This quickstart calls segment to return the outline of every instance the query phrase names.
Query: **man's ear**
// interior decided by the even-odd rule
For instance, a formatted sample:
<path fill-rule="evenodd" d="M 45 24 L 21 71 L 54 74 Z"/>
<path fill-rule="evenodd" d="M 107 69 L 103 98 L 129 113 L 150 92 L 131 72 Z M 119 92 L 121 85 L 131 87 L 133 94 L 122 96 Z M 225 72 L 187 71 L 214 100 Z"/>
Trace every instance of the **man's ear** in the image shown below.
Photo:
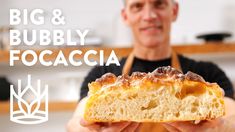
<path fill-rule="evenodd" d="M 123 20 L 126 25 L 129 25 L 128 19 L 125 9 L 122 9 L 121 11 L 121 15 Z"/>
<path fill-rule="evenodd" d="M 174 23 L 177 19 L 179 10 L 179 6 L 178 2 L 174 2 L 173 5 L 172 14 L 173 12 L 173 18 L 172 20 Z"/>

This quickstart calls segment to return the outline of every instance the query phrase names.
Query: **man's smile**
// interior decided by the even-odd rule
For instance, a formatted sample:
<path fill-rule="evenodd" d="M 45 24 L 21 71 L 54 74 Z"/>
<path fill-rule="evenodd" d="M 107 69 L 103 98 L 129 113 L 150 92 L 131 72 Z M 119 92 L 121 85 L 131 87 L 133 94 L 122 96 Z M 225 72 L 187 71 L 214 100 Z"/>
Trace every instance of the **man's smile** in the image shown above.
<path fill-rule="evenodd" d="M 140 32 L 142 32 L 148 34 L 154 34 L 159 33 L 163 30 L 163 26 L 161 25 L 147 25 L 149 26 L 144 26 L 140 28 Z"/>

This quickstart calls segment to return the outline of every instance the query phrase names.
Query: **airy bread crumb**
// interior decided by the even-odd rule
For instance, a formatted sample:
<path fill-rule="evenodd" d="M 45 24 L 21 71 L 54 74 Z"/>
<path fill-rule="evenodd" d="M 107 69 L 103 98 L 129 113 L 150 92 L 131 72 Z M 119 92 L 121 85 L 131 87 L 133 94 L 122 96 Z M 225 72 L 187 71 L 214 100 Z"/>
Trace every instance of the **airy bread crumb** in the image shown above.
<path fill-rule="evenodd" d="M 125 75 L 117 77 L 111 73 L 106 74 L 89 85 L 89 90 L 90 88 L 88 99 L 85 110 L 84 118 L 89 121 L 98 122 L 117 122 L 124 121 L 147 122 L 158 122 L 179 121 L 208 120 L 220 117 L 225 114 L 225 109 L 223 97 L 223 93 L 219 86 L 215 83 L 211 83 L 205 82 L 203 78 L 194 73 L 190 72 L 185 75 L 173 68 L 169 67 L 161 67 L 150 73 L 140 73 L 138 72 L 134 73 L 130 76 Z"/>

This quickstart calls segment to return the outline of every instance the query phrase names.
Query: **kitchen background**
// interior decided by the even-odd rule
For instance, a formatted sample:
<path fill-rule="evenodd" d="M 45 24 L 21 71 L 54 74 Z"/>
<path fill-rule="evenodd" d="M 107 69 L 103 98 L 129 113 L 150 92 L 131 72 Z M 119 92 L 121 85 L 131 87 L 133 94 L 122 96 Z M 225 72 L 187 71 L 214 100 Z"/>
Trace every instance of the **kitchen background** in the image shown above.
<path fill-rule="evenodd" d="M 109 47 L 131 47 L 131 37 L 130 32 L 126 26 L 123 23 L 120 16 L 120 10 L 123 6 L 122 0 L 101 0 L 97 1 L 91 0 L 1 0 L 0 5 L 0 26 L 3 27 L 8 28 L 9 22 L 9 8 L 25 9 L 23 8 L 30 9 L 40 8 L 45 10 L 49 18 L 49 12 L 56 8 L 62 9 L 63 13 L 67 20 L 66 25 L 58 27 L 65 30 L 68 29 L 83 29 L 87 28 L 91 30 L 89 34 L 89 44 L 98 47 L 102 46 Z M 235 0 L 187 0 L 185 1 L 179 1 L 180 9 L 178 20 L 174 23 L 172 33 L 172 45 L 180 45 L 201 44 L 204 42 L 196 38 L 197 35 L 208 33 L 221 32 L 228 32 L 234 35 L 226 40 L 229 44 L 235 44 Z M 13 84 L 17 85 L 17 79 L 25 79 L 28 73 L 32 74 L 32 80 L 41 79 L 44 84 L 49 84 L 49 101 L 64 102 L 76 102 L 79 97 L 78 95 L 80 86 L 83 79 L 91 67 L 84 66 L 78 67 L 65 67 L 61 66 L 57 67 L 45 67 L 38 65 L 31 67 L 27 67 L 21 64 L 18 64 L 10 68 L 8 63 L 0 61 L 0 76 L 4 76 Z M 65 131 L 65 125 L 66 123 L 72 115 L 73 111 L 61 111 L 57 112 L 49 112 L 49 122 L 38 125 L 20 125 L 9 121 L 9 114 L 4 114 L 0 113 L 0 131 L 5 132 L 20 132 L 33 131 L 37 132 L 44 131 L 54 131 L 61 132 Z M 224 70 L 235 86 L 235 51 L 227 53 L 194 54 L 188 56 L 197 60 L 212 61 L 219 65 Z M 33 25 L 28 25 L 27 29 L 43 28 L 53 30 L 53 26 L 48 23 L 40 27 L 36 27 Z M 0 42 L 6 46 L 7 44 L 7 31 L 5 30 L 0 35 Z M 21 25 L 13 27 L 19 29 L 26 28 Z M 26 86 L 26 81 L 22 83 Z M 32 97 L 28 96 L 29 100 Z"/>

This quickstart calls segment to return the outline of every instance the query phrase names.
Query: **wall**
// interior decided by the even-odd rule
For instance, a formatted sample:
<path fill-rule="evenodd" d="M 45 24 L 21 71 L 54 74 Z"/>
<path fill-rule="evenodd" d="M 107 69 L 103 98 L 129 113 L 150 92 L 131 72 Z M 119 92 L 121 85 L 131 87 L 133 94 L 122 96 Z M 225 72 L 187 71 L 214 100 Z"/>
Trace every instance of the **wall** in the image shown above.
<path fill-rule="evenodd" d="M 123 6 L 122 0 L 101 0 L 97 1 L 91 0 L 69 0 L 69 2 L 65 0 L 8 0 L 2 0 L 0 7 L 0 25 L 8 25 L 8 8 L 26 8 L 28 9 L 41 8 L 47 11 L 48 18 L 50 17 L 49 12 L 54 8 L 58 8 L 62 9 L 67 19 L 67 24 L 60 28 L 77 28 L 82 29 L 87 28 L 92 29 L 91 36 L 94 36 L 102 38 L 104 44 L 110 46 L 110 44 L 118 46 L 122 46 L 131 43 L 131 36 L 129 31 L 123 23 L 120 16 L 120 10 Z M 233 0 L 189 0 L 185 1 L 179 1 L 180 9 L 179 16 L 177 21 L 174 25 L 172 32 L 172 43 L 195 43 L 200 41 L 195 39 L 196 35 L 207 32 L 226 31 L 230 32 L 235 34 L 235 1 Z M 45 28 L 52 29 L 51 24 L 47 24 L 39 28 Z M 35 26 L 29 25 L 28 28 L 35 28 Z M 233 37 L 228 41 L 234 41 L 235 37 Z M 18 26 L 17 28 L 22 28 L 22 26 Z"/>
<path fill-rule="evenodd" d="M 235 39 L 235 24 L 234 26 L 235 20 L 235 1 L 233 0 L 200 0 L 194 1 L 196 0 L 189 0 L 183 1 L 179 0 L 180 6 L 179 4 L 180 8 L 179 18 L 175 24 L 174 23 L 174 28 L 172 34 L 173 35 L 172 42 L 175 43 L 193 43 L 200 42 L 194 38 L 196 37 L 194 36 L 204 33 L 227 31 L 233 33 L 233 38 L 229 39 L 229 41 L 234 41 Z"/>

